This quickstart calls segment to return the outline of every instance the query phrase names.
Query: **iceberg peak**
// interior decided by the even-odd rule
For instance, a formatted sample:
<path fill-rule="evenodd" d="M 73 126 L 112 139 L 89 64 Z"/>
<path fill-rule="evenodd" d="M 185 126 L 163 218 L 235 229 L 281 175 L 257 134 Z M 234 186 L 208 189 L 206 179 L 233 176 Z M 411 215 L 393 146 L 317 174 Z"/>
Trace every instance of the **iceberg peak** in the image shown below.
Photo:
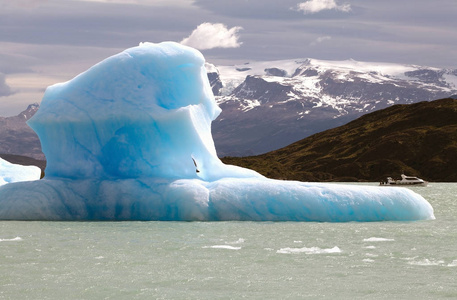
<path fill-rule="evenodd" d="M 127 178 L 150 177 L 185 178 L 213 178 L 218 175 L 211 172 L 215 166 L 223 169 L 223 165 L 217 157 L 215 148 L 211 135 L 211 123 L 220 113 L 207 79 L 203 56 L 195 49 L 169 42 L 159 44 L 143 43 L 137 47 L 128 49 L 99 63 L 70 81 L 49 87 L 46 91 L 40 109 L 28 123 L 37 133 L 42 142 L 48 165 L 46 171 L 46 175 L 69 178 Z M 193 169 L 193 161 L 198 161 L 202 172 L 198 175 Z"/>

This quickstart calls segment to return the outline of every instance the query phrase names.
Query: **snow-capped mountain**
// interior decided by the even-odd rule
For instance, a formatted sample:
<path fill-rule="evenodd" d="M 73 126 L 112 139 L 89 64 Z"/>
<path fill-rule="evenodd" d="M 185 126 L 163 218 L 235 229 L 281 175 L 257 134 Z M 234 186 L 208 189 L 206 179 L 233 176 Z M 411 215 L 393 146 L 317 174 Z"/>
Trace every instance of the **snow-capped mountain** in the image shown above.
<path fill-rule="evenodd" d="M 264 153 L 284 146 L 318 132 L 344 124 L 364 114 L 396 104 L 405 104 L 444 98 L 457 93 L 457 70 L 442 69 L 412 65 L 403 65 L 388 63 L 357 62 L 353 60 L 341 61 L 329 61 L 310 59 L 246 63 L 241 65 L 223 66 L 207 65 L 208 76 L 218 103 L 222 110 L 221 116 L 213 122 L 213 135 L 219 155 L 224 156 L 230 155 L 235 156 Z"/>
<path fill-rule="evenodd" d="M 206 65 L 209 80 L 222 113 L 212 124 L 213 136 L 219 156 L 240 156 L 264 153 L 290 144 L 313 134 L 342 125 L 364 114 L 396 104 L 405 104 L 438 99 L 457 94 L 457 70 L 441 69 L 409 65 L 347 61 L 327 61 L 310 59 L 245 63 L 241 65 L 223 66 Z M 38 110 L 39 104 L 33 104 L 17 116 L 5 118 L 0 117 L 0 153 L 23 155 L 39 159 L 44 159 L 39 140 L 31 128 L 25 123 Z"/>

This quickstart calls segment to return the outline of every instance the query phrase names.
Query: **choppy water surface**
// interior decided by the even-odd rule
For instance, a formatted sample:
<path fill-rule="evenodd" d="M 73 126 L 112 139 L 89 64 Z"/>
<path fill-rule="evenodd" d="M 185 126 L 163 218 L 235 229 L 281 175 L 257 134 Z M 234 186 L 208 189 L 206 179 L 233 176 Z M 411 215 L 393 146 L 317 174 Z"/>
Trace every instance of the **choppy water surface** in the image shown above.
<path fill-rule="evenodd" d="M 429 187 L 417 187 L 413 190 L 424 196 L 434 207 L 437 220 L 414 222 L 344 223 L 202 222 L 0 222 L 0 299 L 266 299 L 362 299 L 418 299 L 457 298 L 457 184 L 432 183 Z"/>

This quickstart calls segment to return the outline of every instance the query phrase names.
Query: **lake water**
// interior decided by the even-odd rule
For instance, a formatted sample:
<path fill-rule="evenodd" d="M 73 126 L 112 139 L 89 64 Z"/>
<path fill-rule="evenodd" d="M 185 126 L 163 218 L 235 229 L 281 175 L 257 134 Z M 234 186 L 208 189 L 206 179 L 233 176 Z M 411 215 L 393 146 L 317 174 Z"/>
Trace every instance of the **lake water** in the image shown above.
<path fill-rule="evenodd" d="M 457 298 L 457 183 L 432 183 L 427 187 L 413 188 L 434 206 L 436 220 L 413 222 L 344 223 L 244 222 L 20 222 L 0 221 L 0 299 L 265 299 L 418 299 Z"/>

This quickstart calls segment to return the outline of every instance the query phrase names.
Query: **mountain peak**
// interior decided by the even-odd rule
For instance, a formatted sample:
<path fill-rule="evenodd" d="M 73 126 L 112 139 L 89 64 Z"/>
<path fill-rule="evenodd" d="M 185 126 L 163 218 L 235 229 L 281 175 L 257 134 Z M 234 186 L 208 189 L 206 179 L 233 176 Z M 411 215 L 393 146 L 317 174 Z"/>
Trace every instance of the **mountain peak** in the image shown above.
<path fill-rule="evenodd" d="M 28 120 L 36 113 L 39 108 L 39 103 L 35 102 L 35 103 L 28 105 L 27 109 L 18 114 L 18 117 L 23 119 Z"/>

